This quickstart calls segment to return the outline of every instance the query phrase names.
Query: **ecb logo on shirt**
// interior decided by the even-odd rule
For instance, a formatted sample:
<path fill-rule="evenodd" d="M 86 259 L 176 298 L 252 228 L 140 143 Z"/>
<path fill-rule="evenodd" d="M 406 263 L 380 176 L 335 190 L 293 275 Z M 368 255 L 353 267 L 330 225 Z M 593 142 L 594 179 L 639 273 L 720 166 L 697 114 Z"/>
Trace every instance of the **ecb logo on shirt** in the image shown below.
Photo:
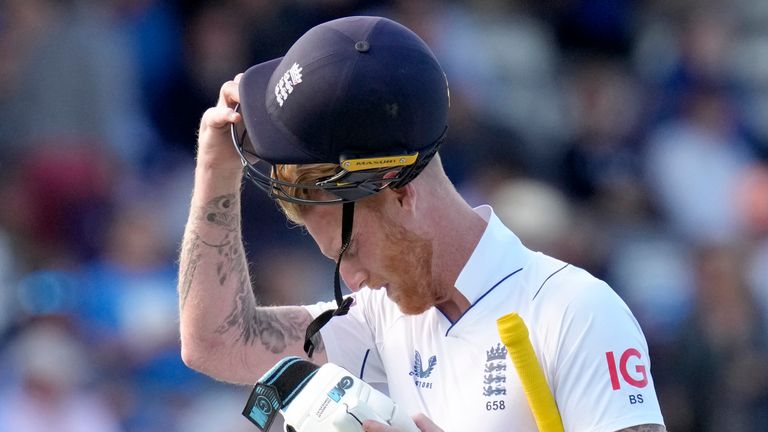
<path fill-rule="evenodd" d="M 418 350 L 416 350 L 412 370 L 409 375 L 414 377 L 415 385 L 420 388 L 432 388 L 432 382 L 425 382 L 424 379 L 429 378 L 437 363 L 437 359 L 435 355 L 431 356 L 425 369 L 423 365 L 421 355 Z"/>
<path fill-rule="evenodd" d="M 483 395 L 487 397 L 506 395 L 506 372 L 507 366 L 506 362 L 507 352 L 506 348 L 501 343 L 497 343 L 495 347 L 492 347 L 486 351 L 486 360 L 484 372 L 483 390 Z"/>

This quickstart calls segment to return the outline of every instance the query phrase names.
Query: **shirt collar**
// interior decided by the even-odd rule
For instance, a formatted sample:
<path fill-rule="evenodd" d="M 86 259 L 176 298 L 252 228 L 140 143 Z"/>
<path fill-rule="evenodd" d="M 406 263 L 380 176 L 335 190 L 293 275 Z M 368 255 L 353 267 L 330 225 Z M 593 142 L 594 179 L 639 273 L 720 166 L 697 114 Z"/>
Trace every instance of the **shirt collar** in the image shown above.
<path fill-rule="evenodd" d="M 502 223 L 490 206 L 484 205 L 474 208 L 475 212 L 487 221 L 487 226 L 478 244 L 456 280 L 455 287 L 472 303 L 507 275 L 523 267 L 532 252 L 524 246 L 517 236 Z"/>

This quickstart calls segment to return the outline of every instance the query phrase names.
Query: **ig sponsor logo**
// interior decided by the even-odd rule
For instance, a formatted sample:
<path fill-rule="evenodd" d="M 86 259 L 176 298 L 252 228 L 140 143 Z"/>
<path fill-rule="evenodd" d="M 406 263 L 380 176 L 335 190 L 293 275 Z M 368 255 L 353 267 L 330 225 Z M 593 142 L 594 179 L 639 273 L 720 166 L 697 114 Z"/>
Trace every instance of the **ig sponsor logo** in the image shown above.
<path fill-rule="evenodd" d="M 629 348 L 620 355 L 617 362 L 615 353 L 611 351 L 605 353 L 612 389 L 615 391 L 622 388 L 622 381 L 630 386 L 637 388 L 642 388 L 646 387 L 648 383 L 648 379 L 646 366 L 642 360 L 642 355 L 636 348 Z M 632 394 L 628 396 L 631 405 L 644 403 L 643 394 Z"/>

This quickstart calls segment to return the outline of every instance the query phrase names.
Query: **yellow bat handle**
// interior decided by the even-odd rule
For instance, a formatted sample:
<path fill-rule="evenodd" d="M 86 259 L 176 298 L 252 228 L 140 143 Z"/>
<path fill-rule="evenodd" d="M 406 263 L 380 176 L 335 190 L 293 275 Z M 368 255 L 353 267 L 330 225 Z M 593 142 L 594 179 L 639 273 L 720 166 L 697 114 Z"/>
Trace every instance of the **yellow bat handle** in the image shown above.
<path fill-rule="evenodd" d="M 539 431 L 544 432 L 560 432 L 564 431 L 561 418 L 553 396 L 548 386 L 542 369 L 538 362 L 531 344 L 527 327 L 520 316 L 516 313 L 511 313 L 497 319 L 498 332 L 511 358 L 519 377 Z"/>

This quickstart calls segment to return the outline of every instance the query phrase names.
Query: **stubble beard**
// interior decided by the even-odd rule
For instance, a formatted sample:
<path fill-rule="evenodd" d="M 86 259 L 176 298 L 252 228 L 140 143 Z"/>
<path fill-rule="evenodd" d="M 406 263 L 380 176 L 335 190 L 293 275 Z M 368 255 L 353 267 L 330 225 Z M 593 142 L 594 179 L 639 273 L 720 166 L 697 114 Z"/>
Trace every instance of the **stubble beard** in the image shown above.
<path fill-rule="evenodd" d="M 401 225 L 390 222 L 383 225 L 390 246 L 384 255 L 383 260 L 384 268 L 390 276 L 390 281 L 387 293 L 390 299 L 396 303 L 401 311 L 407 315 L 419 315 L 435 305 L 440 297 L 440 292 L 432 276 L 433 245 L 431 240 L 409 231 Z"/>

